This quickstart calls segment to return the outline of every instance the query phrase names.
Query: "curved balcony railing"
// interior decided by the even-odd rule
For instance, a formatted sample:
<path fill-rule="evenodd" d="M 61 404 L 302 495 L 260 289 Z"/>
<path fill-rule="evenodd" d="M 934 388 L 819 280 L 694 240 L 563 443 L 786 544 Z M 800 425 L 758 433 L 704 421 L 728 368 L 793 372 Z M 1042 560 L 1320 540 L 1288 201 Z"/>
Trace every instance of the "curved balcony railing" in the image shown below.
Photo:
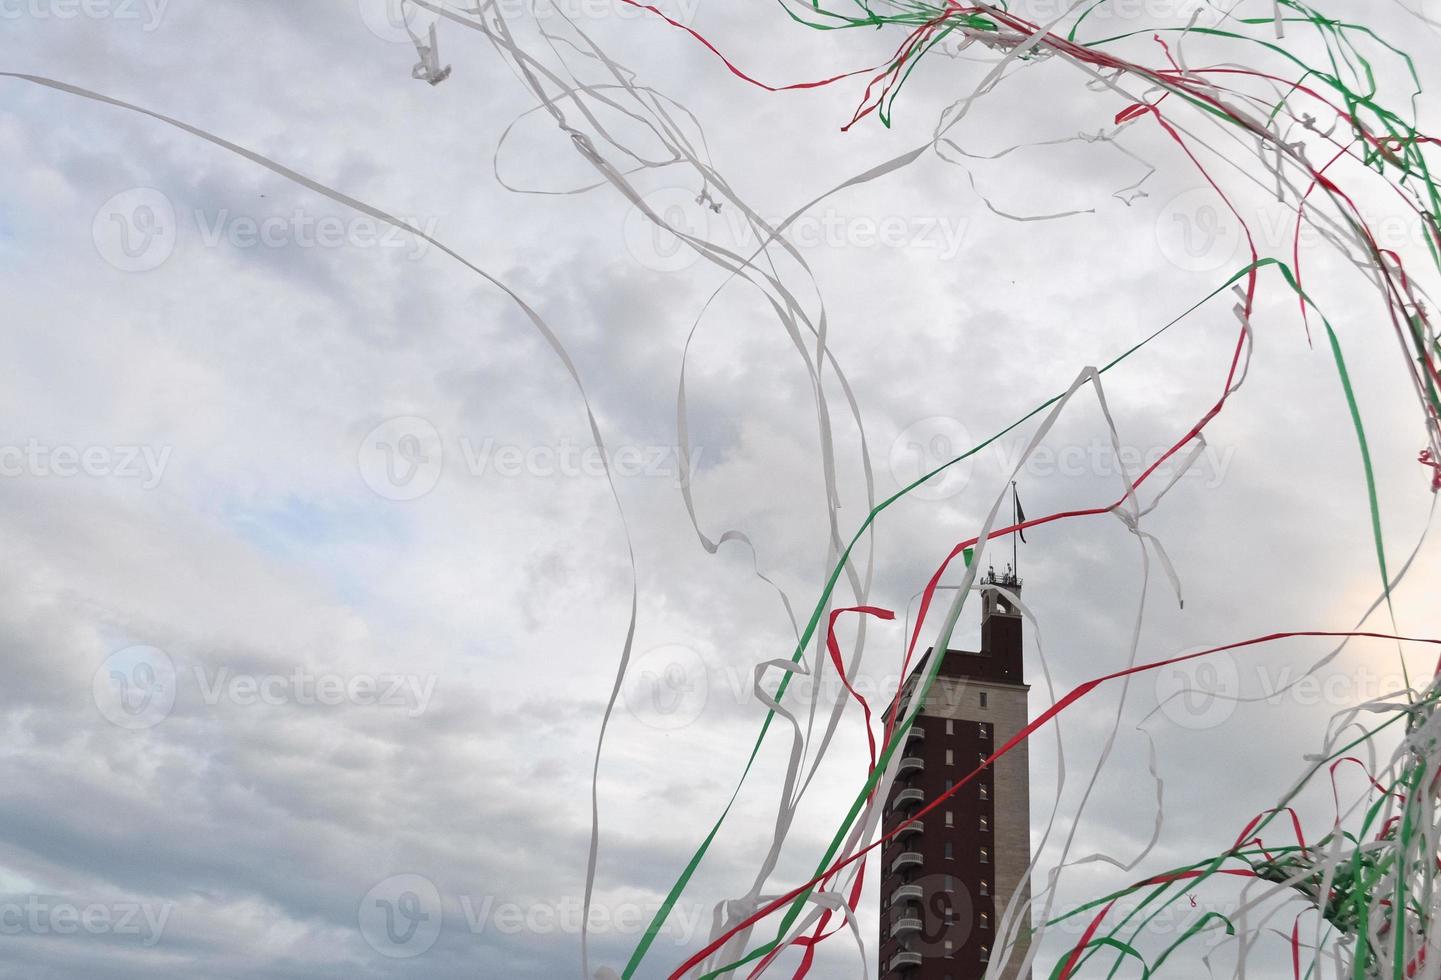
<path fill-rule="evenodd" d="M 921 853 L 913 851 L 908 851 L 902 853 L 896 857 L 892 864 L 891 871 L 896 872 L 904 870 L 908 868 L 919 867 L 924 863 L 924 859 Z"/>
<path fill-rule="evenodd" d="M 922 964 L 921 954 L 908 950 L 904 950 L 895 954 L 890 961 L 890 970 L 897 970 L 917 968 Z"/>
<path fill-rule="evenodd" d="M 898 809 L 904 807 L 920 803 L 924 801 L 924 794 L 922 790 L 913 787 L 904 789 L 897 793 L 894 799 L 894 808 Z"/>
<path fill-rule="evenodd" d="M 894 937 L 920 932 L 922 928 L 922 919 L 913 917 L 907 917 L 896 920 L 891 927 L 891 936 Z"/>
<path fill-rule="evenodd" d="M 922 901 L 924 897 L 923 889 L 921 885 L 917 884 L 904 884 L 897 887 L 892 893 L 892 904 L 904 901 Z"/>

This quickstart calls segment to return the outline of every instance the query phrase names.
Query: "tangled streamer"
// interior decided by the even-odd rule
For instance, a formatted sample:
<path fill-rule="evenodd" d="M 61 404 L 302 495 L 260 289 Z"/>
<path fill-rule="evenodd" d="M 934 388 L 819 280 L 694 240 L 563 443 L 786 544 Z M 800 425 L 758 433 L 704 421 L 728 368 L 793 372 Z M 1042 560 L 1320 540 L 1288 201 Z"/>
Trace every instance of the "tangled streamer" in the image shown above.
<path fill-rule="evenodd" d="M 804 43 L 843 29 L 881 33 L 892 52 L 879 66 L 840 66 L 817 80 L 763 81 L 733 51 L 744 39 L 707 37 L 651 3 L 617 0 L 667 26 L 667 42 L 699 49 L 726 69 L 725 83 L 782 93 L 828 86 L 855 86 L 856 109 L 836 126 L 891 125 L 908 91 L 946 75 L 962 93 L 941 111 L 929 138 L 800 201 L 774 222 L 748 203 L 711 159 L 701 121 L 676 99 L 649 86 L 565 15 L 516 18 L 491 0 L 467 7 L 433 0 L 404 0 L 418 57 L 412 76 L 432 86 L 464 84 L 465 69 L 440 55 L 452 31 L 483 37 L 534 99 L 532 115 L 553 124 L 594 177 L 577 186 L 533 186 L 505 164 L 522 119 L 503 128 L 493 165 L 497 180 L 520 195 L 616 194 L 726 276 L 690 322 L 675 398 L 682 496 L 698 544 L 712 556 L 728 545 L 744 548 L 794 628 L 795 647 L 755 666 L 753 693 L 767 711 L 734 784 L 624 965 L 598 968 L 582 933 L 581 974 L 631 978 L 655 958 L 654 942 L 709 855 L 767 741 L 791 737 L 765 853 L 743 894 L 709 898 L 714 911 L 708 940 L 667 971 L 673 978 L 774 975 L 788 951 L 794 978 L 810 975 L 820 944 L 852 936 L 858 974 L 871 970 L 859 924 L 867 856 L 1038 732 L 1056 738 L 1060 783 L 1030 870 L 1047 885 L 1006 899 L 988 976 L 1032 968 L 1048 932 L 1079 921 L 1085 929 L 1045 971 L 1053 980 L 1134 971 L 1196 976 L 1200 968 L 1183 957 L 1199 934 L 1223 932 L 1236 949 L 1239 975 L 1250 952 L 1267 941 L 1286 948 L 1295 977 L 1441 978 L 1437 877 L 1441 869 L 1441 681 L 1430 677 L 1338 715 L 1294 784 L 1188 863 L 1067 911 L 1055 907 L 1062 873 L 1095 857 L 1071 855 L 1077 828 L 1119 733 L 1120 709 L 1077 808 L 1059 812 L 1066 772 L 1061 717 L 1090 694 L 1167 666 L 1231 651 L 1250 658 L 1326 647 L 1307 673 L 1318 671 L 1360 637 L 1441 653 L 1441 639 L 1406 636 L 1396 627 L 1393 593 L 1424 549 L 1424 527 L 1407 556 L 1388 555 L 1367 414 L 1353 383 L 1337 324 L 1311 288 L 1299 241 L 1309 228 L 1371 285 L 1365 322 L 1347 323 L 1346 335 L 1388 334 L 1395 345 L 1394 382 L 1414 395 L 1415 416 L 1383 423 L 1413 435 L 1417 483 L 1441 492 L 1441 343 L 1424 283 L 1441 268 L 1441 191 L 1428 166 L 1436 139 L 1417 128 L 1422 66 L 1377 31 L 1293 0 L 1195 4 L 1187 21 L 1104 37 L 1095 28 L 1108 0 L 1078 3 L 1047 24 L 1030 21 L 1006 4 L 888 0 L 746 2 Z M 1161 344 L 1218 301 L 1227 304 L 1231 342 L 1206 411 L 1174 431 L 1162 457 L 1120 479 L 1113 496 L 1032 518 L 1007 521 L 1001 484 L 980 527 L 950 544 L 923 587 L 900 671 L 925 699 L 941 663 L 916 651 L 947 646 L 994 542 L 1046 524 L 1113 518 L 1132 543 L 1147 586 L 1155 568 L 1181 604 L 1183 579 L 1146 521 L 1207 446 L 1207 429 L 1247 381 L 1262 292 L 1284 294 L 1330 360 L 1355 445 L 1355 512 L 1374 538 L 1375 600 L 1340 627 L 1280 631 L 1178 656 L 1142 657 L 1143 587 L 1126 641 L 1127 665 L 1063 693 L 1050 689 L 1048 706 L 1018 735 L 895 830 L 882 834 L 880 816 L 918 708 L 902 712 L 899 688 L 885 704 L 869 704 L 850 682 L 865 665 L 867 623 L 897 618 L 871 600 L 877 520 L 892 506 L 1013 432 L 1028 434 L 1012 478 L 1065 415 L 1088 401 L 1098 409 L 1119 458 L 1121 441 L 1107 401 L 1106 381 L 1140 351 Z M 1070 386 L 1039 398 L 1010 424 L 891 495 L 877 500 L 862 409 L 830 344 L 826 300 L 803 254 L 787 235 L 799 219 L 836 194 L 897 177 L 923 157 L 958 166 L 1004 156 L 1027 143 L 985 153 L 968 148 L 967 120 L 980 100 L 1004 98 L 1010 79 L 1049 63 L 1062 67 L 1048 81 L 1086 94 L 1094 110 L 1078 133 L 1047 142 L 1096 142 L 1138 161 L 1126 141 L 1143 128 L 1161 134 L 1245 232 L 1247 257 L 1124 351 L 1077 370 Z M 808 379 L 826 501 L 829 575 L 801 606 L 769 574 L 765 545 L 740 528 L 713 528 L 694 497 L 685 369 L 717 296 L 736 289 L 755 293 L 789 342 Z M 194 124 L 54 78 L 4 72 L 4 77 L 147 116 L 428 241 L 509 297 L 564 365 L 582 401 L 596 445 L 606 440 L 575 363 L 534 302 L 451 247 L 378 206 Z M 804 881 L 775 881 L 798 811 L 843 723 L 864 725 L 869 753 L 856 767 L 853 794 Z M 588 914 L 604 852 L 605 814 L 597 787 L 610 721 L 629 666 L 637 616 L 636 562 L 621 499 L 611 484 L 631 567 L 629 623 L 594 751 L 585 898 Z M 660 171 L 683 174 L 696 191 L 695 208 L 736 213 L 756 245 L 746 250 L 699 235 L 650 204 L 644 180 Z M 1243 888 L 1234 914 L 1208 913 L 1159 952 L 1139 943 L 1147 924 L 1197 891 L 1230 882 Z M 1293 229 L 1289 252 L 1266 255 L 1236 200 L 1238 189 L 1262 188 L 1287 210 Z M 1425 230 L 1424 248 L 1411 255 L 1383 244 L 1357 202 L 1378 189 Z M 866 495 L 863 520 L 848 523 L 841 508 L 835 433 L 841 424 L 855 429 Z M 786 698 L 794 682 L 830 670 L 842 681 L 844 696 L 799 712 Z M 1316 782 L 1328 785 L 1336 807 L 1329 823 L 1308 826 L 1292 802 Z M 1090 208 L 1026 215 L 986 198 L 972 174 L 969 182 L 993 213 L 1024 222 L 1065 220 Z M 1158 805 L 1153 838 L 1140 854 L 1110 863 L 1131 871 L 1151 852 L 1163 825 Z M 1114 192 L 1125 206 L 1143 197 L 1154 163 L 1143 178 Z M 1400 742 L 1384 763 L 1373 756 L 1382 732 Z M 856 630 L 847 650 L 836 636 L 841 618 Z M 1012 594 L 1037 639 L 1044 625 Z M 1389 629 L 1364 628 L 1377 612 L 1390 618 Z M 647 149 L 633 149 L 635 126 L 648 135 Z M 1060 859 L 1038 863 L 1055 838 Z"/>

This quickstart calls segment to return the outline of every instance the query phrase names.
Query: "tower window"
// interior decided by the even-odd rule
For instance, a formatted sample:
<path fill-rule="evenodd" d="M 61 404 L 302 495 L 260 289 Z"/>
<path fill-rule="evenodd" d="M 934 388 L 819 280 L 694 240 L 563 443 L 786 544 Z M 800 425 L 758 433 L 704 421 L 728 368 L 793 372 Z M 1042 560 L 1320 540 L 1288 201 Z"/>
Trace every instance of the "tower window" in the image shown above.
<path fill-rule="evenodd" d="M 979 792 L 979 798 L 982 800 L 989 800 L 990 798 L 989 788 L 987 784 L 981 783 L 978 788 Z"/>
<path fill-rule="evenodd" d="M 989 882 L 985 879 L 980 879 L 978 888 L 979 895 L 985 897 L 990 895 Z"/>
<path fill-rule="evenodd" d="M 979 852 L 979 862 L 983 864 L 988 864 L 990 859 L 990 853 L 988 848 L 981 848 Z"/>
<path fill-rule="evenodd" d="M 988 693 L 983 691 L 979 693 L 979 706 L 982 708 L 988 708 Z"/>
<path fill-rule="evenodd" d="M 954 856 L 953 851 L 953 844 L 947 841 L 944 845 L 944 857 L 947 859 L 953 859 Z"/>
<path fill-rule="evenodd" d="M 947 827 L 954 826 L 954 815 L 953 811 L 947 810 L 945 813 L 945 824 Z"/>
<path fill-rule="evenodd" d="M 945 733 L 948 737 L 954 735 L 954 721 L 948 718 L 945 723 Z"/>
<path fill-rule="evenodd" d="M 987 723 L 979 723 L 979 734 L 981 739 L 986 740 L 990 739 L 991 735 L 991 726 Z"/>
<path fill-rule="evenodd" d="M 989 831 L 990 827 L 988 815 L 981 814 L 979 822 L 981 831 Z"/>
<path fill-rule="evenodd" d="M 990 952 L 989 947 L 983 946 L 980 949 L 980 961 L 984 963 L 989 962 L 989 954 Z"/>
<path fill-rule="evenodd" d="M 990 929 L 989 914 L 984 912 L 980 913 L 979 920 L 980 927 L 983 929 Z"/>
<path fill-rule="evenodd" d="M 949 748 L 945 750 L 945 764 L 948 766 L 954 766 L 954 751 Z"/>

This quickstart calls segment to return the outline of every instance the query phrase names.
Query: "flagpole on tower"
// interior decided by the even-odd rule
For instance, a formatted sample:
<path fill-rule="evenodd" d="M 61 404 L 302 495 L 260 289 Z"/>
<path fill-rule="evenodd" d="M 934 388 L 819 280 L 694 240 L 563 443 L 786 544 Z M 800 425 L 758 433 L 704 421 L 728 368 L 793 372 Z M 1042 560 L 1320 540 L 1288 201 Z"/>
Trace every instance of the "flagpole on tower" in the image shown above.
<path fill-rule="evenodd" d="M 1017 526 L 1017 530 L 1012 534 L 1013 557 L 1012 575 L 1019 581 L 1018 552 L 1018 538 L 1020 534 L 1019 525 L 1019 514 L 1018 493 L 1015 481 L 1012 481 L 1013 497 L 1013 525 Z"/>

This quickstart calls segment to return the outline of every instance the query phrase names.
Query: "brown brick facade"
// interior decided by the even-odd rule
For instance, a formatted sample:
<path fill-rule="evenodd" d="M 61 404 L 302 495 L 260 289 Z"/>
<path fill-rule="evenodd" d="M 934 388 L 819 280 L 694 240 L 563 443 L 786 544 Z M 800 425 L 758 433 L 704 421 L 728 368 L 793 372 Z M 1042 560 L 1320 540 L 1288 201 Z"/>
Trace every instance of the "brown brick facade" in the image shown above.
<path fill-rule="evenodd" d="M 1024 743 L 882 848 L 880 975 L 883 980 L 981 980 L 992 952 L 1002 944 L 997 938 L 1002 913 L 1029 865 L 1029 767 Z M 962 779 L 1027 723 L 1027 691 L 1023 676 L 1021 618 L 998 590 L 984 590 L 981 651 L 946 651 L 937 679 L 902 751 L 902 759 L 882 823 L 888 833 Z M 1027 948 L 1023 940 L 1014 951 L 1002 980 L 1016 980 Z M 902 712 L 908 711 L 915 678 L 907 687 Z M 915 676 L 927 670 L 931 651 Z M 1029 906 L 1028 887 L 1019 899 Z"/>

